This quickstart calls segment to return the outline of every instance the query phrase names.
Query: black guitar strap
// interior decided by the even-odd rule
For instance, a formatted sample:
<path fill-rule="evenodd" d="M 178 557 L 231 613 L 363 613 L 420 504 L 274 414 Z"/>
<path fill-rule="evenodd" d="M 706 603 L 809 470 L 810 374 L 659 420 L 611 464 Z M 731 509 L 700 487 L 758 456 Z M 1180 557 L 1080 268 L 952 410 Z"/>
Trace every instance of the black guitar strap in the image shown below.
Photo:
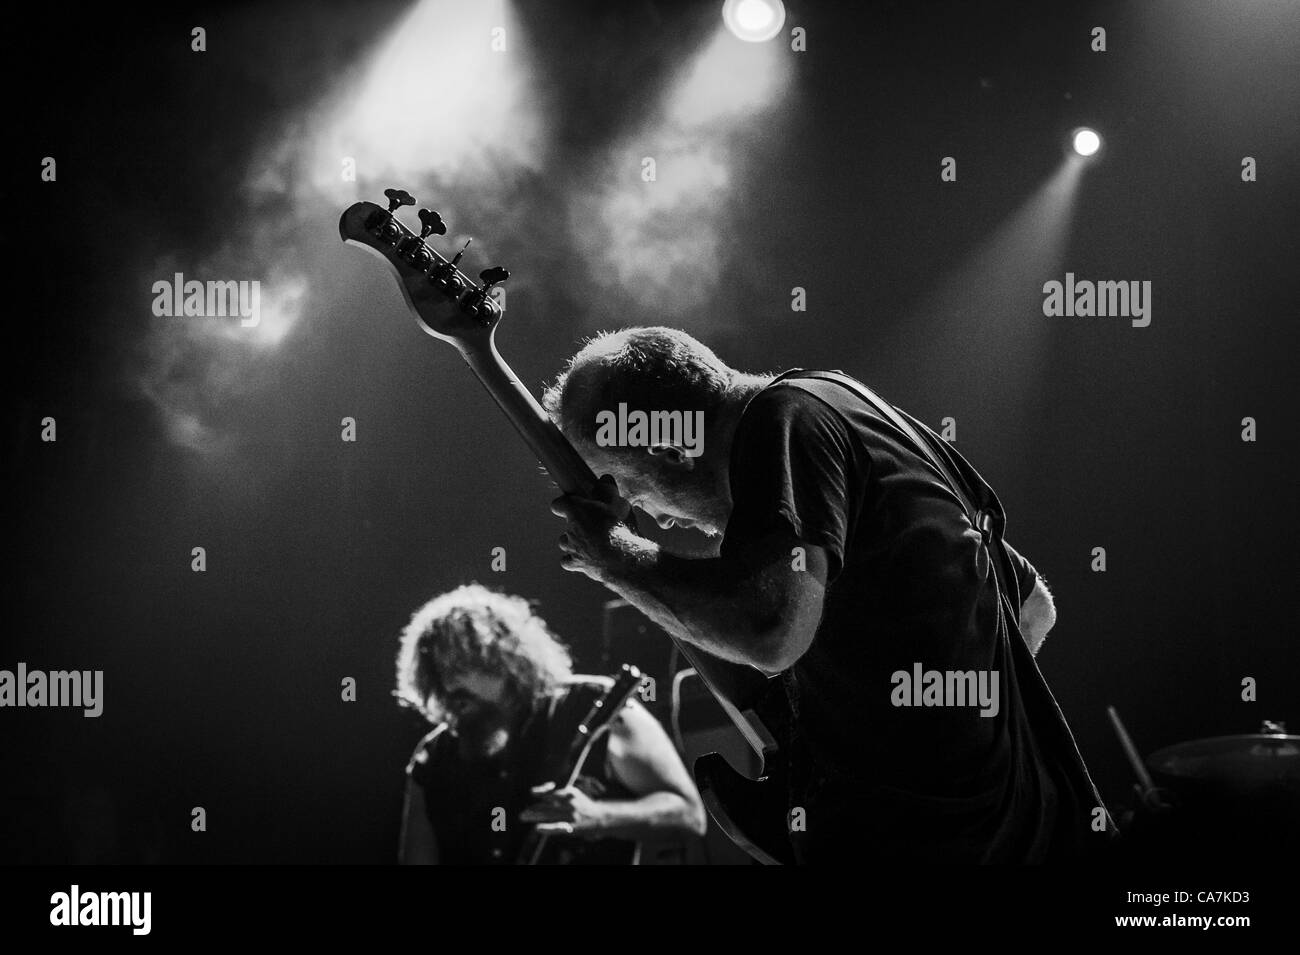
<path fill-rule="evenodd" d="M 1003 552 L 1000 530 L 1000 516 L 989 510 L 978 509 L 973 505 L 964 482 L 959 479 L 948 464 L 918 432 L 902 413 L 864 384 L 839 371 L 807 371 L 796 369 L 784 374 L 779 378 L 796 375 L 801 377 L 832 381 L 854 392 L 897 429 L 929 462 L 960 502 L 972 526 L 979 530 L 991 555 L 1001 612 L 1008 616 L 1008 626 L 1018 627 L 1019 613 L 1013 611 L 1014 605 L 1007 606 L 1010 598 L 1004 583 Z"/>

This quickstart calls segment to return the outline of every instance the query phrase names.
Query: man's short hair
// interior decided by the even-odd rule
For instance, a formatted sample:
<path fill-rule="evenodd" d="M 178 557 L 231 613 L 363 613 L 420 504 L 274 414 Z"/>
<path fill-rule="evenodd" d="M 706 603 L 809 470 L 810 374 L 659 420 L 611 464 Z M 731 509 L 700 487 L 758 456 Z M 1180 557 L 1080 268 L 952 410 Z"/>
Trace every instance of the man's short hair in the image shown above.
<path fill-rule="evenodd" d="M 397 663 L 397 688 L 394 693 L 400 704 L 414 708 L 436 724 L 446 717 L 442 702 L 447 682 L 454 674 L 476 670 L 502 675 L 519 699 L 538 701 L 571 676 L 572 664 L 568 650 L 524 598 L 493 591 L 478 584 L 468 584 L 434 598 L 417 610 L 401 634 Z"/>
<path fill-rule="evenodd" d="M 620 403 L 625 403 L 630 411 L 703 411 L 708 417 L 719 407 L 731 388 L 735 372 L 720 360 L 711 349 L 681 330 L 659 326 L 633 328 L 601 333 L 587 340 L 545 392 L 542 399 L 543 407 L 565 435 L 594 445 L 597 429 L 596 416 L 601 410 L 616 412 Z"/>

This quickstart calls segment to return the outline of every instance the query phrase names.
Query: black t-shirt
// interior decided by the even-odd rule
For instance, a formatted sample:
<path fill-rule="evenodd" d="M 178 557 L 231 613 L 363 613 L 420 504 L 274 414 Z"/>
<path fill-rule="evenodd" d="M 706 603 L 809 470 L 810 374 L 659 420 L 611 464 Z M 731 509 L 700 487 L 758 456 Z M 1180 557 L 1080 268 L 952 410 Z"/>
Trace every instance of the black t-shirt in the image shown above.
<path fill-rule="evenodd" d="M 990 550 L 945 482 L 905 435 L 850 389 L 797 370 L 782 376 L 751 398 L 737 427 L 730 461 L 733 508 L 720 553 L 735 556 L 775 530 L 788 530 L 801 540 L 825 548 L 828 558 L 828 587 L 822 620 L 810 648 L 783 677 L 796 724 L 790 745 L 792 804 L 803 808 L 806 831 L 794 834 L 796 850 L 806 862 L 868 857 L 882 861 L 1033 862 L 1084 856 L 1106 839 L 1093 833 L 1093 809 L 1102 806 L 1062 716 L 1017 629 L 1020 605 L 1034 588 L 1036 570 L 1008 546 L 1017 591 L 1010 624 L 1000 612 Z M 983 716 L 979 705 L 895 705 L 901 700 L 922 701 L 900 689 L 899 673 L 924 683 L 928 672 L 985 674 L 986 689 L 997 675 L 997 713 Z M 962 456 L 920 422 L 908 421 L 947 460 L 982 507 L 1005 519 L 995 494 Z"/>
<path fill-rule="evenodd" d="M 535 800 L 530 789 L 565 774 L 562 768 L 569 746 L 583 718 L 608 687 L 607 682 L 577 677 L 535 708 L 503 752 L 494 758 L 471 760 L 461 757 L 458 742 L 443 723 L 420 741 L 406 769 L 409 779 L 422 790 L 427 818 L 434 831 L 442 865 L 515 865 L 533 825 L 519 821 L 519 814 Z M 556 835 L 549 838 L 543 864 L 630 864 L 637 843 L 621 839 L 587 840 Z M 627 799 L 635 796 L 609 769 L 607 758 L 608 733 L 598 739 L 575 785 L 593 799 Z"/>

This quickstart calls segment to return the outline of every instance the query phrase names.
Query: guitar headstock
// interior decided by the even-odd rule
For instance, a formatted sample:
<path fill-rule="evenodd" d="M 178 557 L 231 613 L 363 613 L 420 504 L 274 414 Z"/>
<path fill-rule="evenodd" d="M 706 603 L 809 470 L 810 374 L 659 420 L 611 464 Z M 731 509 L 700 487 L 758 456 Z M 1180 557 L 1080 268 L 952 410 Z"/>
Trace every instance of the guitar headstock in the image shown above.
<path fill-rule="evenodd" d="M 592 737 L 599 733 L 604 732 L 618 715 L 642 682 L 644 676 L 636 666 L 624 663 L 613 679 L 613 683 L 584 720 L 580 731 Z"/>
<path fill-rule="evenodd" d="M 419 324 L 430 335 L 457 344 L 489 341 L 504 311 L 493 290 L 510 275 L 504 268 L 494 267 L 480 273 L 481 286 L 457 269 L 464 247 L 449 260 L 425 243 L 433 236 L 446 235 L 446 227 L 438 213 L 428 209 L 419 210 L 420 234 L 416 234 L 396 217 L 402 206 L 415 205 L 416 200 L 403 190 L 387 189 L 388 209 L 371 202 L 357 202 L 344 211 L 338 226 L 342 240 L 366 249 L 390 264 L 408 305 L 415 314 Z"/>

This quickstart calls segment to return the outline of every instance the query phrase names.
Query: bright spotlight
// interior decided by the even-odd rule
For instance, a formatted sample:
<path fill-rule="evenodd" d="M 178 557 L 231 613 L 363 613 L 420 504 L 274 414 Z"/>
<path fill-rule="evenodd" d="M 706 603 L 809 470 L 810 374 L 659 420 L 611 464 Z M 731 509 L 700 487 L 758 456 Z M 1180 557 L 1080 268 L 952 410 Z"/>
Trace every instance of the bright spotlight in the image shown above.
<path fill-rule="evenodd" d="M 1094 155 L 1100 148 L 1101 140 L 1098 134 L 1093 130 L 1085 127 L 1075 131 L 1073 137 L 1073 149 L 1078 155 L 1086 157 Z"/>
<path fill-rule="evenodd" d="M 728 28 L 742 40 L 750 42 L 762 42 L 772 39 L 781 29 L 785 20 L 785 10 L 781 0 L 725 0 L 723 8 L 723 19 Z"/>

